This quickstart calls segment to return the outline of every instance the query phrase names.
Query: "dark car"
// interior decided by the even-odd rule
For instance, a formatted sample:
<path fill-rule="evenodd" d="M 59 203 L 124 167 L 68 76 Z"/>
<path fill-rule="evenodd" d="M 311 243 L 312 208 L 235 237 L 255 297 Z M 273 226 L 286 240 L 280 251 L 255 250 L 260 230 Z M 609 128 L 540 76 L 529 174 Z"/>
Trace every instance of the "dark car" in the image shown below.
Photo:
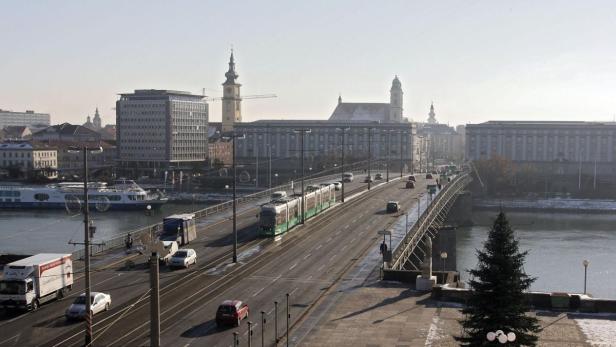
<path fill-rule="evenodd" d="M 410 181 L 415 182 L 416 180 L 416 179 L 414 175 L 410 175 L 409 177 L 408 175 L 408 181 Z"/>
<path fill-rule="evenodd" d="M 367 183 L 372 182 L 375 180 L 370 176 L 366 176 L 365 180 L 364 178 L 364 183 Z"/>
<path fill-rule="evenodd" d="M 400 205 L 398 201 L 389 201 L 386 206 L 386 211 L 389 213 L 395 213 L 400 211 Z"/>
<path fill-rule="evenodd" d="M 415 183 L 412 181 L 407 181 L 406 184 L 406 188 L 411 189 L 415 188 Z"/>
<path fill-rule="evenodd" d="M 249 313 L 249 309 L 248 305 L 238 300 L 225 300 L 218 308 L 216 315 L 216 326 L 230 325 L 239 326 L 242 319 L 248 318 Z"/>
<path fill-rule="evenodd" d="M 381 180 L 383 177 L 384 176 L 380 173 L 378 173 L 375 175 L 375 179 L 377 180 Z"/>
<path fill-rule="evenodd" d="M 427 173 L 425 177 L 427 179 L 432 179 L 433 178 L 432 174 L 428 173 Z"/>

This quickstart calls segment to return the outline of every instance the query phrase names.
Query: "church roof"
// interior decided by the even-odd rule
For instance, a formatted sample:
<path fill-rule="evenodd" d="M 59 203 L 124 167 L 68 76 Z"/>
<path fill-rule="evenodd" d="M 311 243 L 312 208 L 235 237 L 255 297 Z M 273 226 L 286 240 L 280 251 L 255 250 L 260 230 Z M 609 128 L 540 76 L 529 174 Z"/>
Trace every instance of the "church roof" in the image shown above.
<path fill-rule="evenodd" d="M 389 103 L 339 103 L 329 119 L 331 121 L 373 121 L 388 122 L 389 120 L 391 108 Z"/>

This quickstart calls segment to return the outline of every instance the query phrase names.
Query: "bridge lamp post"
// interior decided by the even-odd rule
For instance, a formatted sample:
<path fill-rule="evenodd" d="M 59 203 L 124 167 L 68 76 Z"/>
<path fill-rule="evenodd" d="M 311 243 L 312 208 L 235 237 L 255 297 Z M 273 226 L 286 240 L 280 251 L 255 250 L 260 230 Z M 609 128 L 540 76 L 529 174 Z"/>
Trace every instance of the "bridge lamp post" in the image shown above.
<path fill-rule="evenodd" d="M 446 251 L 442 251 L 440 254 L 440 258 L 441 256 L 443 267 L 442 265 L 443 279 L 443 284 L 445 284 L 445 263 L 448 256 L 447 252 Z"/>
<path fill-rule="evenodd" d="M 584 260 L 582 263 L 584 267 L 584 290 L 583 294 L 586 294 L 587 290 L 587 270 L 589 263 L 589 261 L 588 260 Z"/>
<path fill-rule="evenodd" d="M 342 131 L 341 152 L 341 202 L 344 202 L 345 198 L 345 193 L 344 195 L 345 190 L 344 173 L 344 168 L 345 146 L 345 137 L 346 131 L 350 130 L 349 126 L 348 128 L 336 128 L 337 131 Z M 335 167 L 338 164 L 334 164 Z"/>
<path fill-rule="evenodd" d="M 232 202 L 233 210 L 233 263 L 237 263 L 237 239 L 238 241 L 237 232 L 236 209 L 237 209 L 236 188 L 236 182 L 237 178 L 236 173 L 236 152 L 235 139 L 245 139 L 245 134 L 238 134 L 234 132 L 229 135 L 222 137 L 227 140 L 232 139 L 232 161 L 233 181 L 232 185 L 233 195 L 233 204 Z"/>

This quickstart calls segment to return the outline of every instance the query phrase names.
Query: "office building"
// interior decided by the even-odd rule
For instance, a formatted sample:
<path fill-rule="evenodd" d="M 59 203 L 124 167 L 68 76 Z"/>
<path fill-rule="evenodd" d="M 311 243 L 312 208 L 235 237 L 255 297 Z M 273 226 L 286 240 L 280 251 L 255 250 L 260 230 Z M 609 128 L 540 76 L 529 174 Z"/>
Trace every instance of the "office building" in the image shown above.
<path fill-rule="evenodd" d="M 117 145 L 119 168 L 126 172 L 160 175 L 160 170 L 190 168 L 196 165 L 202 165 L 208 156 L 208 138 L 207 134 L 208 116 L 208 105 L 205 101 L 203 96 L 192 94 L 188 92 L 167 90 L 135 90 L 135 92 L 122 94 L 116 104 Z"/>
<path fill-rule="evenodd" d="M 49 126 L 50 124 L 50 115 L 45 113 L 35 113 L 34 111 L 28 110 L 24 112 L 16 112 L 4 110 L 0 109 L 0 129 L 9 126 L 36 126 L 34 127 Z"/>

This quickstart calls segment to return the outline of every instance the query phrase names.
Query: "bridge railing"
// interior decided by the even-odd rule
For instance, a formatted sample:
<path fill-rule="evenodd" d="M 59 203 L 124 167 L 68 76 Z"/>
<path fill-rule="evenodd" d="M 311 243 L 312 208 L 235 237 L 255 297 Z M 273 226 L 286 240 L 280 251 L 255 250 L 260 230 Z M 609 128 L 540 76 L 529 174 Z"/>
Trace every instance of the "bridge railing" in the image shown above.
<path fill-rule="evenodd" d="M 91 255 L 97 254 L 113 248 L 124 247 L 127 234 L 131 234 L 134 240 L 138 240 L 145 235 L 155 235 L 162 230 L 163 225 L 161 220 L 161 222 L 138 228 L 126 231 L 115 237 L 95 245 L 91 245 Z M 274 187 L 255 193 L 238 197 L 236 200 L 238 206 L 268 198 L 273 192 L 283 190 L 287 191 L 293 189 L 297 190 L 302 181 L 293 181 L 293 185 L 288 183 Z M 233 201 L 231 200 L 202 209 L 195 211 L 189 213 L 195 213 L 195 219 L 198 220 L 228 210 L 232 208 Z M 305 185 L 313 184 L 327 180 L 336 180 L 341 177 L 339 173 L 329 175 L 316 177 L 317 176 L 310 176 L 304 181 Z M 84 249 L 77 249 L 72 254 L 74 259 L 82 259 L 84 255 Z M 358 174 L 364 171 L 356 166 L 344 171 L 351 172 Z"/>
<path fill-rule="evenodd" d="M 448 210 L 455 199 L 456 195 L 465 188 L 472 179 L 469 174 L 465 173 L 458 176 L 444 186 L 444 188 L 429 205 L 404 238 L 392 253 L 392 260 L 388 269 L 402 270 L 406 261 L 407 261 L 425 234 L 439 219 L 443 210 Z"/>

